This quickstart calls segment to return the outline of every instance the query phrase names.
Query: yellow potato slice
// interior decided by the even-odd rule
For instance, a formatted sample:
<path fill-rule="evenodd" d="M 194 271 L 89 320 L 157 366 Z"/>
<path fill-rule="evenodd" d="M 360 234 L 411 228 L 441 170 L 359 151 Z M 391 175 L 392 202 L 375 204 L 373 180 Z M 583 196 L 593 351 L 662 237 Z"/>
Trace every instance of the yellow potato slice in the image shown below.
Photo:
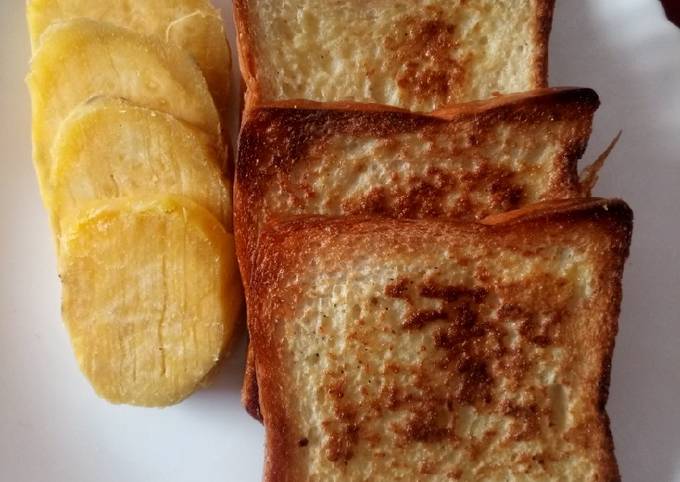
<path fill-rule="evenodd" d="M 106 22 L 131 29 L 140 34 L 151 35 L 173 42 L 192 56 L 203 73 L 220 112 L 226 112 L 230 85 L 231 56 L 220 12 L 207 0 L 114 0 L 30 0 L 27 9 L 27 13 L 32 45 L 35 50 L 40 43 L 40 36 L 52 23 L 83 17 Z"/>
<path fill-rule="evenodd" d="M 43 42 L 33 57 L 28 82 L 32 97 L 34 160 L 43 197 L 48 198 L 52 164 L 50 150 L 55 135 L 62 121 L 77 105 L 94 96 L 122 97 L 138 105 L 169 113 L 213 136 L 221 146 L 219 117 L 200 70 L 184 51 L 165 42 L 105 23 L 84 19 L 78 19 L 56 24 L 48 28 L 42 38 Z"/>
<path fill-rule="evenodd" d="M 196 390 L 220 358 L 232 335 L 241 304 L 241 292 L 234 254 L 233 238 L 207 210 L 186 198 L 168 196 L 151 198 L 122 198 L 100 202 L 72 222 L 62 238 L 61 276 L 63 287 L 63 315 L 80 368 L 100 396 L 112 402 L 143 406 L 165 406 L 179 402 Z"/>
<path fill-rule="evenodd" d="M 190 53 L 203 73 L 220 114 L 224 127 L 229 113 L 229 101 L 231 66 L 231 55 L 224 31 L 221 17 L 199 11 L 176 20 L 169 25 L 166 34 L 166 39 L 176 44 Z"/>
<path fill-rule="evenodd" d="M 165 113 L 133 105 L 123 99 L 98 97 L 75 108 L 62 123 L 55 138 L 51 152 L 53 162 L 51 206 L 55 229 L 60 230 L 59 222 L 92 200 L 129 196 L 156 194 L 171 194 L 182 195 L 199 203 L 219 219 L 228 231 L 232 231 L 231 187 L 219 167 L 219 155 L 213 138 Z"/>

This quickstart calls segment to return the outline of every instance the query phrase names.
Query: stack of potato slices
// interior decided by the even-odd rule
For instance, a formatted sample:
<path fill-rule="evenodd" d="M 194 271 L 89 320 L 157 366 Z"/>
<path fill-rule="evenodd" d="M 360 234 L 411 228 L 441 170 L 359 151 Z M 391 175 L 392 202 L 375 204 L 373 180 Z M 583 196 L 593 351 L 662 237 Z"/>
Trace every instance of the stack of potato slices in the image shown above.
<path fill-rule="evenodd" d="M 63 292 L 63 314 L 79 365 L 99 395 L 113 402 L 144 406 L 163 406 L 179 402 L 198 388 L 228 348 L 241 307 L 242 296 L 233 243 L 231 184 L 224 174 L 228 159 L 222 135 L 229 88 L 230 54 L 219 12 L 206 0 L 111 0 L 32 0 L 27 9 L 34 55 L 28 80 L 33 106 L 34 162 L 41 191 L 55 234 Z"/>

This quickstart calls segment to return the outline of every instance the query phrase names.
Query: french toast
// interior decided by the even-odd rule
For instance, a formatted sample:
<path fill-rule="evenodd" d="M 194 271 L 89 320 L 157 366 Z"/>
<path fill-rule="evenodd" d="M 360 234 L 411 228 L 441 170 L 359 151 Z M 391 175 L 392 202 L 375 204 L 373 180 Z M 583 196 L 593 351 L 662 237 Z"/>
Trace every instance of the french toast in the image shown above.
<path fill-rule="evenodd" d="M 632 211 L 619 200 L 583 199 L 555 201 L 469 223 L 432 220 L 397 220 L 385 218 L 300 218 L 267 226 L 259 240 L 257 264 L 249 287 L 249 327 L 255 355 L 266 434 L 265 481 L 434 481 L 445 480 L 506 482 L 558 480 L 612 482 L 619 478 L 605 406 L 621 295 L 621 278 L 632 232 Z"/>
<path fill-rule="evenodd" d="M 372 105 L 340 104 L 319 104 L 307 102 L 278 103 L 253 109 L 246 113 L 240 136 L 235 185 L 235 228 L 237 252 L 243 279 L 247 285 L 259 230 L 269 219 L 297 215 L 379 215 L 403 218 L 421 218 L 432 217 L 471 220 L 543 200 L 587 196 L 579 182 L 577 164 L 587 145 L 594 113 L 600 104 L 597 94 L 589 89 L 562 88 L 542 90 L 456 106 L 425 115 Z M 260 420 L 253 355 L 249 352 L 242 398 L 247 411 Z"/>
<path fill-rule="evenodd" d="M 122 97 L 137 105 L 168 113 L 212 136 L 218 145 L 222 146 L 219 116 L 202 73 L 188 54 L 177 47 L 149 36 L 140 35 L 130 30 L 105 23 L 81 18 L 53 24 L 43 34 L 41 44 L 32 58 L 30 72 L 27 79 L 31 95 L 33 120 L 33 156 L 41 192 L 45 201 L 49 200 L 52 163 L 50 150 L 60 124 L 75 107 L 95 96 Z"/>
<path fill-rule="evenodd" d="M 392 105 L 416 111 L 431 111 L 450 104 L 487 98 L 496 95 L 547 87 L 548 38 L 551 28 L 554 0 L 410 0 L 354 0 L 339 2 L 323 0 L 233 0 L 240 63 L 246 86 L 246 108 L 273 101 L 291 99 L 368 102 Z"/>
<path fill-rule="evenodd" d="M 132 30 L 142 35 L 152 35 L 160 39 L 171 42 L 189 53 L 202 71 L 220 114 L 224 125 L 228 109 L 228 96 L 230 85 L 231 63 L 231 53 L 225 36 L 224 27 L 220 13 L 208 0 L 136 0 L 132 2 L 127 0 L 30 0 L 27 5 L 27 17 L 34 51 L 39 47 L 41 34 L 52 24 L 63 21 L 81 18 L 103 21 Z"/>
<path fill-rule="evenodd" d="M 232 195 L 231 184 L 222 173 L 219 149 L 214 138 L 166 113 L 137 106 L 122 99 L 102 97 L 95 97 L 73 109 L 60 125 L 51 149 L 53 164 L 51 183 L 52 191 L 49 204 L 55 231 L 60 232 L 60 221 L 90 202 L 108 198 L 155 194 L 175 194 L 190 198 L 209 210 L 224 226 L 228 232 L 232 232 Z"/>
<path fill-rule="evenodd" d="M 241 308 L 241 288 L 234 254 L 233 237 L 209 211 L 187 198 L 179 196 L 137 196 L 133 198 L 103 199 L 77 212 L 65 223 L 66 229 L 62 232 L 59 267 L 63 290 L 62 312 L 79 366 L 99 395 L 112 402 L 143 406 L 165 406 L 179 402 L 200 386 L 228 348 Z"/>

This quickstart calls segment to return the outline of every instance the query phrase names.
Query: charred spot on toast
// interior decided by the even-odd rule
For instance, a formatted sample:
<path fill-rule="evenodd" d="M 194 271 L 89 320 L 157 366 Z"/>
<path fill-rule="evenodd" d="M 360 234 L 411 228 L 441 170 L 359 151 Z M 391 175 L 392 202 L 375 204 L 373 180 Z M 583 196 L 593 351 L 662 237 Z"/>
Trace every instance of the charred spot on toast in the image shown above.
<path fill-rule="evenodd" d="M 462 87 L 466 80 L 466 70 L 467 58 L 460 58 L 460 47 L 456 26 L 444 20 L 444 11 L 439 7 L 430 6 L 423 8 L 422 15 L 405 17 L 399 20 L 395 29 L 397 34 L 386 37 L 384 41 L 385 48 L 392 53 L 393 70 L 397 72 L 395 80 L 401 95 L 407 98 L 412 97 L 416 100 L 431 99 L 435 105 L 445 105 L 453 102 L 460 97 Z M 413 52 L 419 52 L 419 58 L 414 58 Z"/>
<path fill-rule="evenodd" d="M 544 346 L 549 346 L 557 334 L 561 315 L 559 311 L 554 311 L 547 313 L 539 314 L 532 312 L 521 306 L 513 304 L 504 304 L 499 308 L 498 317 L 501 319 L 515 319 L 518 326 L 518 331 L 524 338 L 537 345 Z"/>
<path fill-rule="evenodd" d="M 442 423 L 439 419 L 439 413 L 442 408 L 435 400 L 427 400 L 412 407 L 403 423 L 394 427 L 395 432 L 402 437 L 405 442 L 438 442 L 445 439 L 451 438 L 455 434 L 453 428 Z"/>
<path fill-rule="evenodd" d="M 470 298 L 473 303 L 482 303 L 488 294 L 488 289 L 480 287 L 475 287 L 443 285 L 430 280 L 423 283 L 420 292 L 423 297 L 430 298 L 440 299 L 447 302 L 455 302 L 465 298 Z"/>
<path fill-rule="evenodd" d="M 471 219 L 480 219 L 494 212 L 500 212 L 515 209 L 526 202 L 526 192 L 509 170 L 499 167 L 492 167 L 482 161 L 479 168 L 464 174 L 457 179 L 454 175 L 437 168 L 429 168 L 424 176 L 413 176 L 403 182 L 396 182 L 389 185 L 377 187 L 356 198 L 348 198 L 342 201 L 342 212 L 352 215 L 378 215 L 399 218 L 447 218 L 464 220 Z M 477 196 L 486 191 L 489 203 L 480 203 Z"/>
<path fill-rule="evenodd" d="M 322 428 L 327 436 L 324 448 L 328 461 L 346 464 L 353 456 L 355 446 L 359 440 L 360 425 L 358 417 L 358 409 L 350 401 L 344 400 L 346 381 L 344 375 L 340 373 L 331 375 L 330 380 L 325 387 L 333 408 L 333 418 L 327 419 L 322 422 Z"/>
<path fill-rule="evenodd" d="M 386 286 L 384 291 L 386 296 L 393 298 L 399 299 L 410 300 L 409 294 L 408 294 L 411 283 L 408 279 L 404 278 L 400 278 L 393 283 L 391 283 Z"/>
<path fill-rule="evenodd" d="M 535 365 L 518 342 L 507 342 L 511 332 L 539 351 L 559 344 L 561 313 L 568 309 L 572 293 L 562 278 L 536 278 L 536 282 L 547 286 L 544 300 L 519 294 L 519 286 L 494 282 L 483 276 L 487 283 L 445 284 L 430 278 L 420 280 L 398 277 L 384 287 L 385 302 L 402 303 L 405 310 L 400 327 L 407 332 L 423 332 L 426 338 L 422 361 L 411 364 L 390 363 L 384 366 L 385 380 L 404 376 L 411 380 L 410 387 L 386 381 L 377 392 L 350 384 L 347 372 L 327 374 L 325 389 L 333 402 L 335 417 L 322 423 L 326 438 L 325 452 L 330 461 L 346 464 L 351 460 L 361 439 L 375 435 L 361 420 L 391 413 L 398 419 L 389 425 L 398 446 L 404 447 L 412 443 L 437 443 L 445 440 L 449 443 L 461 445 L 472 442 L 461 426 L 461 411 L 469 407 L 479 413 L 491 413 L 509 420 L 504 433 L 491 429 L 479 440 L 474 439 L 469 450 L 478 454 L 483 452 L 484 439 L 501 438 L 508 444 L 535 439 L 550 427 L 559 429 L 561 415 L 555 410 L 563 410 L 565 401 L 555 396 L 561 393 L 548 387 L 529 394 L 521 401 L 505 400 L 500 386 L 518 389 Z M 350 341 L 371 344 L 359 326 L 349 337 Z M 538 457 L 530 463 L 539 463 L 544 457 Z M 423 303 L 429 305 L 435 308 L 420 308 Z"/>
<path fill-rule="evenodd" d="M 429 322 L 439 320 L 446 320 L 448 316 L 447 312 L 440 310 L 418 310 L 410 313 L 407 318 L 403 321 L 402 326 L 405 329 L 409 330 L 421 328 Z"/>

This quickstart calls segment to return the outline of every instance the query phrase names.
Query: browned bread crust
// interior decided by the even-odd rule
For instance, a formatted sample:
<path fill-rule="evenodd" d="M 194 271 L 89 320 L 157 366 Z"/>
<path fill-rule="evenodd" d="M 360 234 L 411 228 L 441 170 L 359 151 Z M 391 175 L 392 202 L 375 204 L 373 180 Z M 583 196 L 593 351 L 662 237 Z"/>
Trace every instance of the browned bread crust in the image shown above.
<path fill-rule="evenodd" d="M 442 367 L 426 357 L 417 366 L 416 380 L 432 372 L 434 379 L 426 407 L 445 406 L 470 405 L 480 412 L 500 413 L 519 423 L 519 433 L 512 432 L 504 445 L 489 455 L 480 447 L 475 464 L 458 465 L 449 475 L 465 480 L 493 480 L 489 474 L 517 475 L 523 467 L 538 480 L 554 480 L 555 471 L 572 463 L 589 475 L 585 480 L 620 481 L 605 407 L 621 296 L 621 280 L 624 262 L 628 255 L 632 229 L 632 211 L 620 200 L 587 199 L 544 203 L 476 223 L 395 220 L 371 218 L 301 218 L 268 226 L 260 237 L 257 264 L 251 283 L 249 328 L 256 357 L 261 404 L 267 433 L 265 481 L 302 481 L 323 470 L 327 480 L 350 480 L 358 462 L 373 470 L 393 470 L 396 457 L 445 455 L 421 466 L 402 465 L 399 473 L 407 480 L 432 480 L 453 453 L 475 443 L 443 428 L 423 408 L 421 394 L 404 400 L 398 395 L 372 398 L 355 382 L 362 369 L 322 355 L 321 364 L 300 365 L 290 346 L 302 332 L 289 327 L 315 330 L 298 319 L 300 306 L 317 306 L 317 286 L 326 270 L 344 270 L 350 277 L 353 270 L 396 261 L 400 269 L 411 269 L 409 262 L 424 253 L 444 271 L 433 276 L 447 277 L 446 260 L 454 266 L 477 265 L 472 283 L 457 287 L 435 286 L 427 278 L 412 278 L 411 283 L 423 283 L 423 296 L 454 301 L 471 294 L 466 306 L 476 309 L 498 298 L 498 312 L 522 313 L 521 303 L 536 303 L 537 309 L 557 310 L 554 331 L 520 328 L 522 346 L 534 349 L 528 359 L 511 361 L 490 345 L 465 345 L 480 336 L 480 340 L 503 339 L 498 314 L 477 319 L 473 327 L 453 321 L 453 332 L 446 331 L 445 316 L 407 317 L 400 328 L 414 335 L 413 343 L 400 337 L 400 349 L 408 351 L 422 342 L 422 350 L 446 350 L 446 339 L 458 346 L 442 359 L 462 364 L 449 383 L 437 385 Z M 565 350 L 567 361 L 556 372 L 572 398 L 573 426 L 561 434 L 546 414 L 540 403 L 525 414 L 522 407 L 500 403 L 494 385 L 525 373 L 537 359 L 544 360 L 544 346 Z M 559 298 L 566 279 L 551 257 L 555 245 L 573 246 L 573 256 L 583 256 L 568 265 L 585 271 L 591 295 L 579 295 L 568 308 Z M 493 265 L 498 255 L 536 261 L 536 266 L 557 277 L 519 280 L 516 289 L 507 289 Z M 387 355 L 391 327 L 380 342 L 362 330 L 380 320 L 376 307 L 375 318 L 370 313 L 355 323 L 354 335 L 339 335 L 345 343 L 363 343 L 368 354 Z M 366 300 L 374 294 L 357 290 L 352 302 L 362 306 L 394 307 L 397 299 L 409 299 L 405 280 L 398 280 L 385 288 L 385 299 Z M 542 457 L 493 468 L 494 457 L 516 449 L 526 439 L 543 446 Z M 341 385 L 313 386 L 316 377 L 301 385 L 295 373 L 306 369 L 304 379 L 318 375 L 315 366 L 343 369 Z M 397 446 L 371 432 L 377 427 L 396 434 Z M 335 424 L 345 424 L 350 435 L 336 439 Z M 378 386 L 390 371 L 368 373 Z M 431 338 L 417 338 L 434 323 L 440 324 Z M 405 411 L 410 416 L 405 425 L 389 424 Z M 431 272 L 437 265 L 417 265 L 417 272 Z M 327 423 L 312 426 L 308 421 L 330 416 Z M 471 364 L 480 368 L 468 376 L 463 367 Z M 335 327 L 324 338 L 339 341 Z M 496 362 L 518 364 L 519 373 Z M 320 341 L 320 349 L 331 351 L 336 347 Z M 309 453 L 322 454 L 311 466 Z M 407 370 L 403 362 L 388 370 Z M 531 390 L 543 391 L 538 381 Z M 372 275 L 371 283 L 382 283 Z M 478 328 L 488 335 L 475 334 Z"/>
<path fill-rule="evenodd" d="M 245 102 L 247 110 L 278 99 L 267 98 L 262 86 L 264 81 L 261 77 L 266 75 L 258 64 L 257 30 L 252 23 L 253 0 L 233 0 L 233 12 L 237 35 L 237 46 L 240 68 L 246 87 Z M 549 40 L 552 24 L 555 0 L 537 0 L 532 2 L 526 2 L 533 10 L 532 25 L 533 43 L 536 48 L 530 65 L 525 66 L 533 80 L 532 84 L 513 91 L 521 91 L 538 88 L 548 87 L 548 60 Z M 422 19 L 416 17 L 413 21 L 422 20 L 425 28 L 419 29 L 412 25 L 411 30 L 422 30 L 423 38 L 418 41 L 425 44 L 433 42 L 437 37 L 431 39 L 428 27 L 432 28 L 432 21 L 426 21 L 427 17 L 424 13 L 428 6 L 413 6 L 414 13 L 421 9 Z M 413 91 L 420 91 L 421 96 L 433 96 L 432 85 L 432 78 L 424 79 L 412 86 Z M 421 53 L 415 46 L 407 51 L 407 55 L 403 62 L 417 60 Z M 473 100 L 477 98 L 458 98 L 445 103 L 455 103 Z M 447 67 L 444 61 L 435 71 L 439 74 L 444 73 Z M 367 99 L 351 99 L 358 101 L 371 101 L 380 102 L 380 99 L 371 98 Z M 448 90 L 458 90 L 460 86 L 447 85 Z M 452 46 L 454 50 L 460 48 L 459 41 L 455 41 Z M 367 10 L 363 5 L 356 15 L 360 15 Z M 466 68 L 450 66 L 448 70 L 462 69 Z M 461 2 L 460 6 L 451 8 L 462 8 L 466 2 Z M 367 69 L 367 76 L 371 75 L 372 69 Z M 498 92 L 509 95 L 512 91 Z M 323 101 L 341 100 L 327 98 Z M 435 58 L 435 64 L 443 59 Z M 526 7 L 518 5 L 517 9 Z M 354 7 L 350 4 L 347 8 Z M 451 79 L 447 84 L 452 84 Z"/>
<path fill-rule="evenodd" d="M 549 58 L 548 54 L 549 48 L 549 40 L 552 27 L 553 18 L 554 14 L 555 0 L 545 0 L 539 3 L 538 10 L 538 22 L 539 28 L 536 34 L 535 42 L 540 45 L 542 54 L 537 58 L 536 69 L 536 83 L 546 88 L 549 84 Z"/>
<path fill-rule="evenodd" d="M 254 52 L 253 33 L 248 20 L 249 14 L 248 0 L 233 0 L 233 18 L 236 29 L 236 44 L 241 76 L 241 91 L 245 93 L 243 101 L 245 106 L 248 102 L 253 102 L 257 97 L 256 90 L 256 68 Z M 250 101 L 246 100 L 249 96 L 254 98 Z"/>
<path fill-rule="evenodd" d="M 241 392 L 241 402 L 247 413 L 257 420 L 261 422 L 263 421 L 259 400 L 259 389 L 258 385 L 254 352 L 250 344 L 247 347 L 246 362 L 244 376 Z"/>

